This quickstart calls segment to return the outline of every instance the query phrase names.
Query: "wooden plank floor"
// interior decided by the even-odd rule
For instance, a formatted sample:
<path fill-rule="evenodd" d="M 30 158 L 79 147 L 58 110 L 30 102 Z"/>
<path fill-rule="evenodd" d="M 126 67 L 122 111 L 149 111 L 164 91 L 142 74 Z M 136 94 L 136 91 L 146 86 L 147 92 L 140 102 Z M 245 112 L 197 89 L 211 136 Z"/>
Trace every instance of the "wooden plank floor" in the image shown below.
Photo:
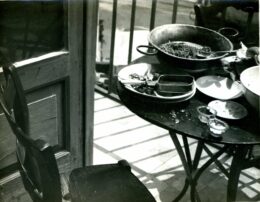
<path fill-rule="evenodd" d="M 122 105 L 103 96 L 95 92 L 94 151 L 94 164 L 112 163 L 122 159 L 128 160 L 132 167 L 132 170 L 149 189 L 158 202 L 170 202 L 180 191 L 184 182 L 185 174 L 178 155 L 175 149 L 172 141 L 167 131 L 151 124 L 143 120 L 135 115 Z M 225 201 L 227 180 L 223 174 L 213 165 L 201 176 L 198 184 L 198 188 L 202 201 L 215 202 L 220 202 Z M 251 168 L 242 172 L 239 184 L 239 192 L 237 195 L 237 201 L 260 201 L 260 170 L 255 168 Z M 196 147 L 197 141 L 190 139 L 189 142 L 192 152 Z M 230 165 L 230 157 L 224 155 L 220 158 L 226 159 L 224 166 L 227 167 Z M 189 201 L 189 194 L 187 193 L 182 201 Z M 204 152 L 202 162 L 208 158 Z M 214 152 L 214 147 L 210 149 Z"/>

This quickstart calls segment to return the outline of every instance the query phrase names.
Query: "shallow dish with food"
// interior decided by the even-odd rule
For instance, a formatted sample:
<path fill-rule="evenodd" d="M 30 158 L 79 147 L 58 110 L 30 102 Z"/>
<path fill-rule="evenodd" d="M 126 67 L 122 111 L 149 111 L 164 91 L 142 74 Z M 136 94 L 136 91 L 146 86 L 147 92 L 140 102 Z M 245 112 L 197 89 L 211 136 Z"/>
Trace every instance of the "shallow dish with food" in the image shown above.
<path fill-rule="evenodd" d="M 213 30 L 202 27 L 192 25 L 182 24 L 165 24 L 167 25 L 162 25 L 155 28 L 151 31 L 148 37 L 149 44 L 152 46 L 141 45 L 137 47 L 137 50 L 142 53 L 148 55 L 157 55 L 158 60 L 163 64 L 167 64 L 171 63 L 173 68 L 180 68 L 191 73 L 194 71 L 205 71 L 212 63 L 221 58 L 225 57 L 228 53 L 219 54 L 213 57 L 209 57 L 205 58 L 196 57 L 196 52 L 203 47 L 209 47 L 213 52 L 218 51 L 229 51 L 233 50 L 233 45 L 229 39 L 217 32 Z M 143 48 L 152 49 L 152 53 L 149 51 L 143 51 Z"/>
<path fill-rule="evenodd" d="M 194 53 L 193 55 L 194 49 L 199 49 L 205 46 L 210 47 L 212 51 L 229 51 L 233 50 L 233 45 L 229 39 L 217 32 L 213 30 L 202 27 L 192 25 L 182 24 L 168 24 L 160 26 L 153 29 L 150 33 L 148 37 L 148 42 L 159 51 L 174 58 L 195 61 L 204 61 L 220 59 L 228 54 L 224 53 L 215 57 L 207 58 L 200 59 L 202 58 L 196 58 Z M 162 46 L 170 42 L 178 42 L 177 47 L 177 53 L 166 51 Z M 189 53 L 188 56 L 183 52 Z M 187 51 L 184 49 L 190 49 Z M 177 54 L 180 52 L 183 54 Z M 178 51 L 181 49 L 182 51 Z"/>
<path fill-rule="evenodd" d="M 139 63 L 141 64 L 136 64 L 127 66 L 118 72 L 118 79 L 125 88 L 130 91 L 141 97 L 150 98 L 158 100 L 165 100 L 175 102 L 180 102 L 185 101 L 191 98 L 195 95 L 196 91 L 195 83 L 192 76 L 180 75 L 160 75 L 156 73 L 151 73 L 151 65 L 143 63 Z"/>
<path fill-rule="evenodd" d="M 172 94 L 168 93 L 168 95 L 157 94 L 159 93 L 153 88 L 146 85 L 134 85 L 128 84 L 123 86 L 130 91 L 141 96 L 147 97 L 149 98 L 153 98 L 161 100 L 170 100 L 175 102 L 186 101 L 186 100 L 191 98 L 195 95 L 196 91 L 196 88 L 193 88 L 192 90 L 185 93 Z"/>

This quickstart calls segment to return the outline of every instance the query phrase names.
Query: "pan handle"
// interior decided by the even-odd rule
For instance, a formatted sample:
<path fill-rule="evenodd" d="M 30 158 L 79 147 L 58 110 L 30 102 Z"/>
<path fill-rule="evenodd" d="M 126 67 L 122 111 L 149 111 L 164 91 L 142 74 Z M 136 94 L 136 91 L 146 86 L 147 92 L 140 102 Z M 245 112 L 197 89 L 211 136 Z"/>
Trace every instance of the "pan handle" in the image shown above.
<path fill-rule="evenodd" d="M 147 45 L 140 45 L 136 47 L 136 50 L 140 53 L 146 55 L 151 55 L 149 56 L 157 55 L 158 51 L 155 47 Z M 147 49 L 147 51 L 143 51 L 142 49 Z"/>

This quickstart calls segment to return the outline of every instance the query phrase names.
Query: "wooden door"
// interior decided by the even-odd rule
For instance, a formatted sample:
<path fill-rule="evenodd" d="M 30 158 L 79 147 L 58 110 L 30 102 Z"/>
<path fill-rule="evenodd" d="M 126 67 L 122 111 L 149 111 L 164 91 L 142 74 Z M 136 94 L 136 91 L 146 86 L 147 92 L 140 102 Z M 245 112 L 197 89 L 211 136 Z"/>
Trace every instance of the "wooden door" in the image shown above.
<path fill-rule="evenodd" d="M 33 138 L 42 138 L 54 146 L 59 167 L 61 173 L 68 172 L 72 169 L 92 162 L 92 149 L 94 78 L 96 30 L 97 8 L 97 1 L 71 0 L 59 0 L 54 1 L 50 0 L 40 1 L 0 1 L 0 50 L 4 52 L 16 66 L 26 93 L 29 109 L 31 125 L 31 134 Z M 23 187 L 19 174 L 16 167 L 15 146 L 15 139 L 5 119 L 4 115 L 0 111 L 0 201 L 28 201 L 28 197 L 22 188 Z"/>

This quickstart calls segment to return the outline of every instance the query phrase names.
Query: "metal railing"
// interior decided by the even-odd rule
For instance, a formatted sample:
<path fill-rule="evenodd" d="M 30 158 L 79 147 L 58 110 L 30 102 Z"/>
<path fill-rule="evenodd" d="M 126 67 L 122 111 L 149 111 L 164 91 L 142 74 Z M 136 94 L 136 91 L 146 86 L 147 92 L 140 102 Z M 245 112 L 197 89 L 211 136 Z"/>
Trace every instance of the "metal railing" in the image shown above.
<path fill-rule="evenodd" d="M 119 4 L 118 0 L 110 0 L 112 4 L 111 9 L 112 7 L 111 14 L 112 16 L 111 23 L 110 46 L 109 61 L 103 62 L 101 62 L 101 66 L 103 65 L 104 67 L 108 69 L 106 73 L 106 81 L 102 82 L 106 82 L 106 86 L 102 88 L 96 86 L 96 89 L 100 92 L 107 94 L 113 94 L 114 92 L 113 88 L 114 85 L 115 69 L 114 61 L 116 32 L 117 26 L 117 20 L 118 4 Z M 130 64 L 132 61 L 132 55 L 134 35 L 135 31 L 136 17 L 137 4 L 137 0 L 131 0 L 131 4 L 130 25 L 129 34 L 128 49 L 127 64 Z M 150 19 L 148 27 L 149 27 L 149 31 L 153 29 L 155 26 L 156 17 L 157 9 L 159 1 L 157 0 L 151 0 L 150 15 Z M 166 0 L 168 4 L 172 4 L 172 9 L 171 22 L 168 23 L 176 23 L 178 7 L 179 3 L 180 3 L 179 0 Z M 185 1 L 191 2 L 195 2 L 195 0 L 187 0 Z M 104 28 L 102 27 L 98 29 L 104 30 Z M 130 0 L 128 0 L 129 4 Z M 102 21 L 102 25 L 103 27 L 103 23 Z M 103 34 L 101 33 L 99 32 L 99 34 Z M 102 43 L 102 41 L 99 42 Z"/>
<path fill-rule="evenodd" d="M 167 9 L 167 23 L 194 24 L 204 27 L 203 23 L 198 23 L 199 21 L 200 12 L 196 12 L 197 19 L 195 24 L 194 4 L 199 3 L 205 6 L 208 4 L 212 6 L 209 0 L 181 0 L 183 1 L 175 0 L 99 0 L 99 4 L 106 2 L 106 6 L 107 16 L 103 19 L 99 19 L 106 21 L 107 28 L 103 28 L 99 27 L 100 31 L 108 29 L 110 30 L 109 36 L 106 40 L 110 42 L 110 46 L 106 48 L 106 51 L 108 60 L 106 61 L 97 62 L 97 66 L 104 66 L 106 70 L 105 71 L 106 77 L 103 83 L 104 88 L 99 88 L 99 90 L 107 94 L 115 92 L 114 78 L 121 67 L 118 67 L 117 59 L 118 53 L 118 48 L 120 48 L 120 58 L 123 53 L 128 53 L 124 57 L 124 65 L 128 65 L 134 60 L 137 52 L 133 52 L 135 47 L 133 45 L 136 40 L 137 32 L 136 25 L 140 25 L 142 20 L 138 14 L 139 8 L 145 9 L 145 15 L 149 16 L 148 23 L 144 25 L 147 34 L 156 26 L 158 26 L 158 21 L 164 24 L 166 23 L 159 18 L 164 18 Z M 127 12 L 124 24 L 127 28 L 129 22 L 129 27 L 128 38 L 123 40 L 128 41 L 119 47 L 114 47 L 119 38 L 116 32 L 118 31 L 117 22 L 123 19 L 118 17 L 118 13 L 122 12 L 119 7 L 126 4 L 128 8 L 123 11 Z M 235 1 L 229 2 L 239 10 L 243 9 L 243 12 L 248 13 L 247 21 L 243 30 L 245 33 L 245 39 L 248 34 L 247 32 L 251 29 L 252 38 L 257 38 L 255 31 L 259 31 L 256 29 L 252 30 L 253 27 L 251 23 L 253 17 L 253 13 L 259 10 L 251 6 L 251 3 L 256 1 L 245 1 L 242 2 L 249 2 L 246 8 L 241 2 L 241 8 L 237 7 L 239 3 Z M 203 19 L 207 21 L 207 28 L 215 29 L 214 27 L 222 26 L 225 16 L 226 10 L 224 5 L 223 10 L 223 15 L 221 18 L 214 16 L 220 13 L 218 12 L 213 12 L 211 17 L 211 12 L 207 14 L 210 17 L 214 20 Z M 233 24 L 239 22 L 239 26 L 243 27 L 243 21 L 241 17 L 241 24 L 238 20 L 239 17 L 236 10 L 230 8 L 229 17 L 234 19 L 230 21 Z M 255 21 L 253 25 L 259 25 L 258 15 L 255 15 Z M 248 39 L 254 43 L 258 39 Z M 143 43 L 147 39 L 143 39 L 139 42 Z M 112 19 L 107 19 L 110 15 Z M 137 44 L 141 46 L 145 44 Z M 141 1 L 142 5 L 139 5 Z M 103 25 L 104 22 L 99 25 Z"/>

